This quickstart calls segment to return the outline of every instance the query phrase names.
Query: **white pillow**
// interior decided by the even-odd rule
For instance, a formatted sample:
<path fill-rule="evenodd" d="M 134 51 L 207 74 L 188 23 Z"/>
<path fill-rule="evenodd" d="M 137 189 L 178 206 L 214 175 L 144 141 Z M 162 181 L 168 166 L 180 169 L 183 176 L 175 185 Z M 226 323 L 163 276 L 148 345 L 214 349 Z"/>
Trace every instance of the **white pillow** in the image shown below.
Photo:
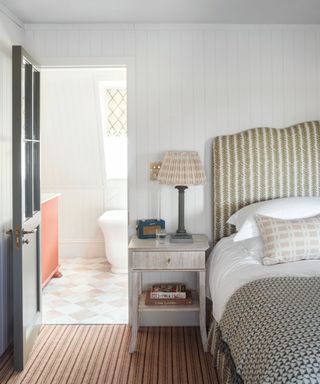
<path fill-rule="evenodd" d="M 237 232 L 234 238 L 234 241 L 239 241 L 255 237 L 260 236 L 260 232 L 255 219 L 255 214 L 281 219 L 299 219 L 314 216 L 320 214 L 320 197 L 292 197 L 290 198 L 285 198 L 270 200 L 249 205 L 239 210 L 228 219 L 228 223 L 236 226 Z"/>

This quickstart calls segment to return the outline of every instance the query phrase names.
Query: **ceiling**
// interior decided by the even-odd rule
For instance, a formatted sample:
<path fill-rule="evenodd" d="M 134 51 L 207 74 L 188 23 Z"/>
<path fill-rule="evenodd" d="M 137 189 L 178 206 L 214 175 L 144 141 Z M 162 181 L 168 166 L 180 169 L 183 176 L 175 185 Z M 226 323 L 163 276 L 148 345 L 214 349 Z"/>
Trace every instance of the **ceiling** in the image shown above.
<path fill-rule="evenodd" d="M 3 4 L 21 20 L 26 23 L 132 23 L 245 23 L 264 24 L 268 23 L 275 24 L 320 24 L 320 0 L 314 0 L 0 0 Z"/>

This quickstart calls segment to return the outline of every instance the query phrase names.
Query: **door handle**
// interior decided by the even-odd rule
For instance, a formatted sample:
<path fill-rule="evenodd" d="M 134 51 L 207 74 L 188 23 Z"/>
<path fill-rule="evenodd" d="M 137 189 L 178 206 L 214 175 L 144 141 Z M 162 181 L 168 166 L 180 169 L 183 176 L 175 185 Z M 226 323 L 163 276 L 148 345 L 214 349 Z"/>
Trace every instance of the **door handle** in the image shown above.
<path fill-rule="evenodd" d="M 19 249 L 20 249 L 21 246 L 20 231 L 19 227 L 17 227 L 14 233 L 15 235 L 15 240 L 16 248 Z M 35 233 L 37 232 L 37 228 L 34 229 L 29 231 L 23 230 L 22 229 L 21 234 L 22 236 Z M 5 232 L 8 235 L 13 235 L 13 230 L 11 229 Z M 29 244 L 29 240 L 27 238 L 26 240 L 22 240 L 22 244 Z"/>
<path fill-rule="evenodd" d="M 22 231 L 22 235 L 32 234 L 37 232 L 37 228 L 34 229 L 29 231 L 23 230 Z"/>

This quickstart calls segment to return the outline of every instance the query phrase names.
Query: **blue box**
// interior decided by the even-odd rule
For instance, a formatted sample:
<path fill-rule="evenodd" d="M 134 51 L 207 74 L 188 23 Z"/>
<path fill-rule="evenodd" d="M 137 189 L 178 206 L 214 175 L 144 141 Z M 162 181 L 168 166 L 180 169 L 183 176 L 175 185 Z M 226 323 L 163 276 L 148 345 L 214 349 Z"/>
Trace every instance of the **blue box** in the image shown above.
<path fill-rule="evenodd" d="M 138 238 L 143 239 L 152 238 L 156 238 L 156 230 L 159 229 L 165 229 L 165 221 L 161 219 L 148 219 L 144 220 L 137 220 L 137 227 L 136 225 L 137 234 Z"/>

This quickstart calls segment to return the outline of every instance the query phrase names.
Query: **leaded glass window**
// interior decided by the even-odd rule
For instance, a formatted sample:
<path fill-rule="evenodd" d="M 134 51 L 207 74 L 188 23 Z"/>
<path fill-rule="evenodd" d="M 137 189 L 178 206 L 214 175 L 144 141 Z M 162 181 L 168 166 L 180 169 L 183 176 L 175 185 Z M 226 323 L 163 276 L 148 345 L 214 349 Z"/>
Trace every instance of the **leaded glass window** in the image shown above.
<path fill-rule="evenodd" d="M 127 137 L 127 91 L 118 89 L 107 89 L 107 125 L 107 137 Z"/>

